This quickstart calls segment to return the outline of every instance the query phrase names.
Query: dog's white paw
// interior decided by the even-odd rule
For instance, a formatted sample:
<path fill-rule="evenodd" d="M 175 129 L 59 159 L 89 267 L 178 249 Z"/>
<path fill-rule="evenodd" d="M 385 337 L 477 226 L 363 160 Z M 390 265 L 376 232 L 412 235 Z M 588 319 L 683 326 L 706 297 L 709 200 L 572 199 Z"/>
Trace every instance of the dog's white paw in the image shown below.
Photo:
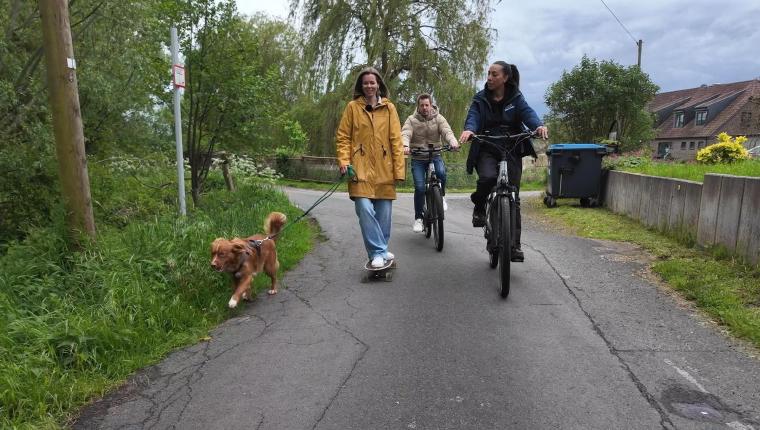
<path fill-rule="evenodd" d="M 233 297 L 228 303 L 229 308 L 231 309 L 236 307 L 238 303 Z"/>

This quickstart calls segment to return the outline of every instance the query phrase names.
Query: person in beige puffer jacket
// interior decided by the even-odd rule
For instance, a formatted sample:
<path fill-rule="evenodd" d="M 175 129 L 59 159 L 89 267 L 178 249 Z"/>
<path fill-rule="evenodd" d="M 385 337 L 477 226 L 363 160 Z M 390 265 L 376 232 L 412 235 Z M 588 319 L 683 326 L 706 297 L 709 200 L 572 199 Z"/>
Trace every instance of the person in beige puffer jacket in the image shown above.
<path fill-rule="evenodd" d="M 432 103 L 432 97 L 428 94 L 420 94 L 417 98 L 417 108 L 415 113 L 407 118 L 402 128 L 401 135 L 404 147 L 404 153 L 409 155 L 412 149 L 428 149 L 428 144 L 433 144 L 434 148 L 441 148 L 444 142 L 454 150 L 458 149 L 459 144 L 447 120 L 440 114 Z M 415 190 L 414 195 L 415 219 L 413 225 L 413 232 L 423 232 L 423 213 L 425 201 L 425 178 L 429 157 L 427 153 L 423 155 L 413 155 L 411 167 Z M 438 153 L 433 160 L 437 176 L 440 180 L 442 192 L 445 196 L 446 174 L 445 163 Z M 444 211 L 448 208 L 444 197 Z"/>

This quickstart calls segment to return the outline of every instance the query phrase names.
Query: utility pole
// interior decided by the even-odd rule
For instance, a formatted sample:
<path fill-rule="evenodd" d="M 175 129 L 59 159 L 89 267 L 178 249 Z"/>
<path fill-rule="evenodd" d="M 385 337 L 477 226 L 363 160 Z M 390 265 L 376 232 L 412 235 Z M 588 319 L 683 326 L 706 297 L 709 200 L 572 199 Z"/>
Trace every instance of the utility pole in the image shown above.
<path fill-rule="evenodd" d="M 66 219 L 71 243 L 77 246 L 81 233 L 93 238 L 96 234 L 84 143 L 84 138 L 76 75 L 76 62 L 74 58 L 68 7 L 68 0 L 38 0 L 43 34 L 43 46 L 47 72 L 49 99 L 52 114 L 60 181 L 66 213 Z"/>
<path fill-rule="evenodd" d="M 641 58 L 643 41 L 640 38 L 637 43 L 638 51 L 638 59 L 637 64 L 640 70 L 641 66 Z"/>
<path fill-rule="evenodd" d="M 174 94 L 173 98 L 175 123 L 175 139 L 178 187 L 179 209 L 179 213 L 182 217 L 186 215 L 186 202 L 184 172 L 184 160 L 182 140 L 181 105 L 181 92 L 180 88 L 185 88 L 184 68 L 179 63 L 179 50 L 178 35 L 176 27 L 171 27 L 170 31 L 172 64 L 173 86 Z"/>

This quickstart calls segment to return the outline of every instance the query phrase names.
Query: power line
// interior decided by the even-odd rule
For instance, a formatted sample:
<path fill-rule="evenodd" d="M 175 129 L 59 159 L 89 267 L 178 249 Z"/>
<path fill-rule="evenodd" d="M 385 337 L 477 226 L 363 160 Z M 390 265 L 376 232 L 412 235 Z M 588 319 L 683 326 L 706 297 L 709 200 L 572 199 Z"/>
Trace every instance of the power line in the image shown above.
<path fill-rule="evenodd" d="M 638 40 L 636 39 L 615 14 L 609 7 L 605 2 L 604 0 L 600 0 L 601 2 L 607 9 L 617 21 L 620 25 L 637 45 L 639 44 Z"/>

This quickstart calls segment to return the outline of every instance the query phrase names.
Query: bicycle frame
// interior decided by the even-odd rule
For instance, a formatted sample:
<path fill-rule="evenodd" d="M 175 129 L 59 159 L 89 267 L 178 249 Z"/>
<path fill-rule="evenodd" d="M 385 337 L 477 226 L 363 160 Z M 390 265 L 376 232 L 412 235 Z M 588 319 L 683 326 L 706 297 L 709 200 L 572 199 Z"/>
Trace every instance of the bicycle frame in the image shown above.
<path fill-rule="evenodd" d="M 434 148 L 432 144 L 428 144 L 428 149 L 415 149 L 411 151 L 411 155 L 418 155 L 426 153 L 428 154 L 428 165 L 425 178 L 425 187 L 426 197 L 429 193 L 431 188 L 435 186 L 441 188 L 442 184 L 438 177 L 435 169 L 434 158 L 437 154 L 441 154 L 442 152 L 452 150 L 447 146 L 443 146 L 439 148 Z"/>
<path fill-rule="evenodd" d="M 498 149 L 500 155 L 499 166 L 496 185 L 489 195 L 487 201 L 487 206 L 486 215 L 488 219 L 491 215 L 491 207 L 493 202 L 498 200 L 498 196 L 505 196 L 509 199 L 510 207 L 514 206 L 516 198 L 517 187 L 509 182 L 509 169 L 507 160 L 512 151 L 525 139 L 535 136 L 533 132 L 526 132 L 513 135 L 474 135 L 473 137 L 482 143 L 488 144 Z M 502 146 L 491 141 L 493 140 L 515 140 L 515 144 L 510 150 L 506 145 Z M 511 230 L 514 231 L 514 217 L 512 217 Z M 490 224 L 487 220 L 486 227 Z M 515 235 L 510 235 L 513 240 Z"/>
<path fill-rule="evenodd" d="M 435 156 L 445 150 L 451 150 L 447 145 L 439 148 L 434 148 L 432 144 L 428 144 L 428 149 L 416 149 L 411 152 L 414 155 L 428 154 L 428 165 L 425 177 L 425 208 L 423 221 L 424 225 L 425 237 L 429 238 L 432 233 L 435 238 L 436 248 L 439 252 L 442 250 L 444 234 L 443 227 L 444 216 L 442 202 L 442 184 L 436 173 L 434 160 Z"/>

